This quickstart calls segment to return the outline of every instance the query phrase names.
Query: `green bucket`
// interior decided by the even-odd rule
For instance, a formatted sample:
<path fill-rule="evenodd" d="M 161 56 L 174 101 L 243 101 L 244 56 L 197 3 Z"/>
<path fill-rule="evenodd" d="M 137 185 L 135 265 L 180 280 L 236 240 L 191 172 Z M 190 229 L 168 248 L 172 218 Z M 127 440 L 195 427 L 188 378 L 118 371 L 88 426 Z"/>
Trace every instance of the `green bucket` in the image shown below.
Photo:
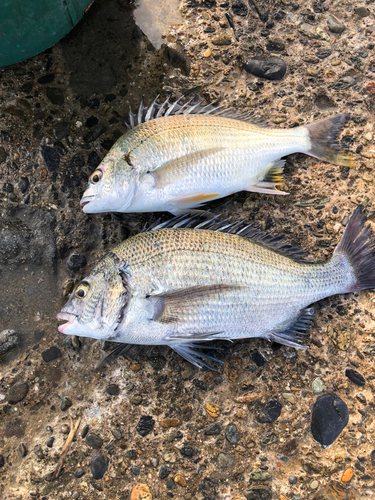
<path fill-rule="evenodd" d="M 42 52 L 56 43 L 64 36 L 78 23 L 93 0 L 0 0 L 0 67 L 7 66 L 21 61 Z"/>

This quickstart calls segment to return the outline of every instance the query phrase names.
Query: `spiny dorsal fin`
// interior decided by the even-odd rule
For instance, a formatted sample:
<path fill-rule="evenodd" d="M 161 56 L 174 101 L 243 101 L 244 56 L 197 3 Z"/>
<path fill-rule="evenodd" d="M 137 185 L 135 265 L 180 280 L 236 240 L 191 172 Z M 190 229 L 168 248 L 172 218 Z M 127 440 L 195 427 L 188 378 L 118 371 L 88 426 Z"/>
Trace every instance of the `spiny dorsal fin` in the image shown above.
<path fill-rule="evenodd" d="M 235 234 L 243 237 L 248 238 L 257 243 L 287 257 L 299 262 L 310 263 L 311 261 L 307 259 L 305 253 L 301 248 L 286 241 L 284 235 L 272 235 L 252 226 L 251 224 L 247 224 L 242 221 L 229 223 L 228 220 L 218 221 L 219 215 L 213 217 L 209 212 L 195 215 L 186 214 L 173 218 L 165 222 L 154 225 L 147 230 L 154 231 L 161 229 L 172 228 L 183 228 L 198 229 L 224 232 L 230 234 Z M 207 214 L 209 218 L 205 217 Z"/>
<path fill-rule="evenodd" d="M 184 104 L 180 104 L 182 97 L 171 103 L 169 97 L 162 103 L 157 103 L 158 95 L 149 107 L 145 107 L 142 99 L 137 113 L 133 113 L 130 108 L 128 121 L 123 120 L 123 124 L 130 129 L 144 122 L 166 116 L 189 114 L 197 114 L 212 115 L 244 121 L 251 123 L 260 127 L 267 127 L 268 124 L 263 117 L 257 115 L 252 111 L 246 111 L 242 112 L 237 110 L 224 108 L 210 104 L 206 104 L 196 96 L 195 96 Z"/>

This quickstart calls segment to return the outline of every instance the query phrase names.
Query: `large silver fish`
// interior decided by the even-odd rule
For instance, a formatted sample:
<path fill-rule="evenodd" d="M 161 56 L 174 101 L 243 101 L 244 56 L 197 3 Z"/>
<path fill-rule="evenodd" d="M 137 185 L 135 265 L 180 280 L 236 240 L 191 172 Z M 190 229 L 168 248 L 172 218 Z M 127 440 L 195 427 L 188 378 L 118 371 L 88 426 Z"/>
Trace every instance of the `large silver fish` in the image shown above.
<path fill-rule="evenodd" d="M 103 257 L 88 276 L 77 286 L 57 317 L 67 322 L 58 327 L 62 333 L 130 344 L 151 345 L 167 344 L 190 362 L 198 366 L 205 364 L 194 349 L 199 343 L 220 339 L 232 340 L 253 337 L 260 337 L 294 347 L 301 347 L 312 317 L 313 309 L 307 306 L 325 297 L 375 287 L 375 239 L 360 205 L 350 218 L 342 238 L 330 259 L 324 264 L 313 264 L 301 260 L 301 251 L 285 243 L 278 237 L 269 236 L 250 226 L 240 228 L 242 223 L 229 224 L 212 220 L 197 223 L 200 217 L 181 217 L 124 241 Z"/>
<path fill-rule="evenodd" d="M 340 152 L 335 140 L 349 118 L 349 114 L 340 114 L 324 120 L 290 129 L 271 129 L 250 113 L 242 113 L 196 104 L 187 104 L 181 107 L 178 103 L 158 105 L 155 100 L 148 109 L 142 104 L 137 115 L 130 114 L 130 130 L 118 140 L 89 179 L 89 184 L 80 202 L 85 213 L 110 212 L 147 212 L 168 211 L 176 215 L 207 202 L 243 190 L 274 194 L 288 194 L 276 188 L 283 182 L 282 174 L 284 163 L 280 158 L 292 153 L 301 152 L 329 162 L 345 166 L 353 166 L 351 154 Z"/>

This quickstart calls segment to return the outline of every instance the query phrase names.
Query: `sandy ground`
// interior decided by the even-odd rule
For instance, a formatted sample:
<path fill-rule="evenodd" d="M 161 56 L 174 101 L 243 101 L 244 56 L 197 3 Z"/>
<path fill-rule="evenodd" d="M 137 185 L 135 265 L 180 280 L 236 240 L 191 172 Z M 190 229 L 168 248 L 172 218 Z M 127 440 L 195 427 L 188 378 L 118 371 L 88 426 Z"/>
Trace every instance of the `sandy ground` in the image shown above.
<path fill-rule="evenodd" d="M 158 95 L 174 97 L 200 95 L 205 100 L 263 115 L 275 127 L 288 128 L 342 112 L 353 114 L 340 140 L 356 157 L 352 169 L 331 165 L 300 154 L 288 157 L 284 180 L 290 196 L 276 197 L 244 192 L 210 204 L 211 212 L 253 222 L 273 233 L 284 233 L 317 260 L 330 256 L 356 204 L 363 203 L 371 221 L 375 220 L 373 175 L 375 86 L 375 25 L 373 4 L 344 1 L 298 2 L 286 0 L 256 4 L 257 10 L 240 1 L 190 0 L 183 2 L 181 26 L 165 28 L 165 44 L 156 51 L 132 18 L 133 5 L 124 0 L 97 0 L 84 20 L 61 43 L 28 61 L 0 70 L 0 330 L 14 329 L 20 343 L 0 358 L 0 492 L 3 499 L 130 499 L 132 489 L 138 482 L 147 485 L 151 493 L 143 499 L 232 500 L 371 498 L 375 495 L 375 422 L 374 409 L 375 297 L 372 291 L 330 298 L 319 303 L 306 352 L 272 345 L 263 340 L 248 340 L 227 347 L 223 373 L 195 370 L 167 348 L 158 348 L 149 356 L 139 356 L 132 360 L 121 359 L 96 374 L 92 369 L 110 347 L 92 339 L 66 338 L 58 332 L 55 317 L 74 283 L 80 280 L 104 252 L 157 219 L 156 214 L 86 216 L 78 204 L 90 174 L 115 141 L 127 130 L 122 121 L 131 105 L 136 110 L 143 94 L 148 104 Z M 348 406 L 349 422 L 331 448 L 323 449 L 310 435 L 312 408 L 318 396 L 336 393 Z M 282 57 L 288 72 L 279 82 L 258 78 L 244 71 L 245 62 L 257 55 Z M 83 418 L 58 480 L 50 480 L 69 432 L 70 420 Z M 274 398 L 283 404 L 280 417 L 272 424 L 259 421 L 266 403 Z M 327 14 L 335 14 L 345 26 L 343 33 L 333 33 L 327 25 Z M 356 385 L 344 375 L 347 367 L 358 371 L 367 380 L 364 386 Z M 141 418 L 153 427 L 145 438 L 135 429 Z M 355 472 L 350 482 L 340 481 L 347 468 Z M 102 479 L 94 479 L 96 468 L 106 469 Z M 206 435 L 214 422 L 217 434 Z M 85 426 L 89 426 L 87 437 L 81 437 Z"/>

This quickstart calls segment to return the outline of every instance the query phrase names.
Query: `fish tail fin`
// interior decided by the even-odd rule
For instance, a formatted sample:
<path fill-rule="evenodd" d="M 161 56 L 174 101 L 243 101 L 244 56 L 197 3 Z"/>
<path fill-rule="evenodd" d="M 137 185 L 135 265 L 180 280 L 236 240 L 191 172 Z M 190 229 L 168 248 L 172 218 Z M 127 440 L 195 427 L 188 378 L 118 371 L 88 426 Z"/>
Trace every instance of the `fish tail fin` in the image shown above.
<path fill-rule="evenodd" d="M 350 153 L 342 151 L 337 141 L 339 135 L 350 118 L 350 113 L 344 113 L 306 125 L 309 132 L 309 136 L 311 144 L 310 149 L 306 153 L 321 160 L 331 163 L 347 167 L 354 167 L 354 159 Z"/>
<path fill-rule="evenodd" d="M 364 213 L 363 206 L 359 205 L 354 211 L 346 227 L 342 237 L 333 254 L 333 260 L 338 259 L 343 263 L 345 276 L 352 274 L 351 282 L 347 287 L 346 293 L 372 288 L 375 288 L 375 242 L 370 225 L 365 225 L 367 218 Z M 348 262 L 351 269 L 351 273 L 348 269 Z"/>

